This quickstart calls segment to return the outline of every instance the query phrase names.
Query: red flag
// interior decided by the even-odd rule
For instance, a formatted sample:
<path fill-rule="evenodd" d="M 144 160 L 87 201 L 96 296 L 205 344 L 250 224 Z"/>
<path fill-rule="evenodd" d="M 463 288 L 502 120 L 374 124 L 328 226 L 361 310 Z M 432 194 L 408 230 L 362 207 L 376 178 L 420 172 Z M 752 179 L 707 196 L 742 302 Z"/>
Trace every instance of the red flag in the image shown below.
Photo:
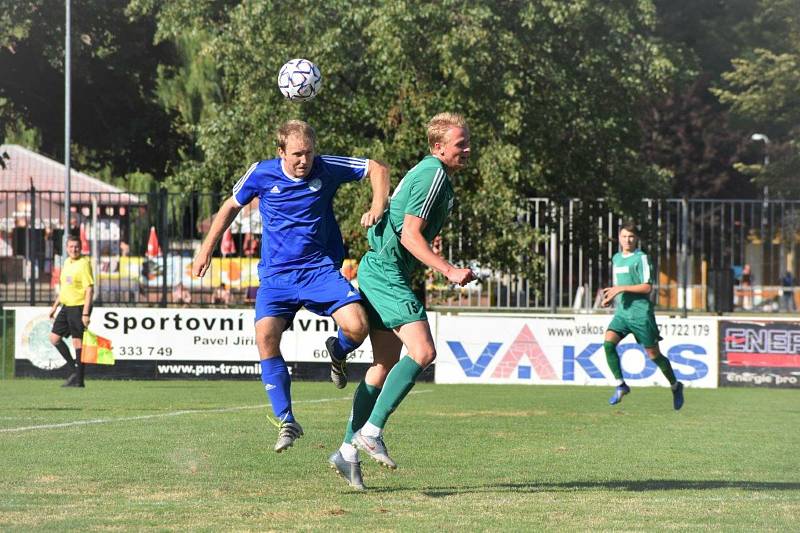
<path fill-rule="evenodd" d="M 236 254 L 236 246 L 233 238 L 230 226 L 223 235 L 221 243 L 221 252 L 223 256 L 233 255 Z"/>
<path fill-rule="evenodd" d="M 81 254 L 86 255 L 90 254 L 91 250 L 86 234 L 84 224 L 80 224 L 80 233 L 79 235 L 81 247 Z"/>
<path fill-rule="evenodd" d="M 150 232 L 147 247 L 146 255 L 151 258 L 158 257 L 161 253 L 157 236 L 155 228 L 151 225 Z"/>

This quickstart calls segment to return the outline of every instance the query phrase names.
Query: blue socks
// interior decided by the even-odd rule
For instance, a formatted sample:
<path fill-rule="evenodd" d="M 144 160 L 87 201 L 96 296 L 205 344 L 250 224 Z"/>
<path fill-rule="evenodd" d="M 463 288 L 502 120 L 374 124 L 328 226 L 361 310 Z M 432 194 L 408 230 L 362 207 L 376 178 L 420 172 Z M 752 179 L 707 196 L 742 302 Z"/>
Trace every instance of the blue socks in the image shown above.
<path fill-rule="evenodd" d="M 291 378 L 288 371 L 288 368 L 282 356 L 277 356 L 267 359 L 261 360 L 261 378 L 264 385 L 275 416 L 279 421 L 294 422 L 295 420 L 291 408 Z"/>
<path fill-rule="evenodd" d="M 344 359 L 347 355 L 356 349 L 359 345 L 344 335 L 341 329 L 339 328 L 336 341 L 333 346 L 332 355 L 335 359 L 340 360 Z"/>

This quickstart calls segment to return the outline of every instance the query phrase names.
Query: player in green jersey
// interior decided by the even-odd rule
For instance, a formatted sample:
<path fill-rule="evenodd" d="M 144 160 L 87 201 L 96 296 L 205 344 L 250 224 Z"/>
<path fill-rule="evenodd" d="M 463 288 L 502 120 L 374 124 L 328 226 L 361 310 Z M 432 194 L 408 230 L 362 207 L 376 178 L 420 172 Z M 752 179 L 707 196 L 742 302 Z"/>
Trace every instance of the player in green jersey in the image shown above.
<path fill-rule="evenodd" d="M 617 382 L 616 390 L 609 400 L 610 405 L 618 404 L 630 390 L 623 377 L 618 353 L 616 347 L 621 340 L 631 332 L 638 343 L 644 346 L 647 355 L 659 368 L 671 385 L 674 409 L 679 410 L 684 403 L 683 384 L 676 379 L 670 361 L 660 353 L 658 342 L 661 338 L 655 320 L 652 303 L 649 297 L 653 284 L 653 270 L 647 255 L 637 248 L 638 238 L 636 227 L 633 223 L 624 223 L 619 230 L 619 240 L 621 251 L 613 256 L 612 261 L 614 286 L 603 289 L 602 306 L 607 306 L 614 302 L 616 306 L 614 316 L 605 333 L 604 348 L 608 364 Z"/>
<path fill-rule="evenodd" d="M 462 286 L 476 278 L 471 270 L 454 266 L 435 253 L 430 244 L 442 228 L 453 206 L 454 196 L 450 175 L 464 167 L 470 155 L 470 134 L 465 120 L 458 114 L 440 113 L 428 123 L 428 141 L 430 153 L 408 172 L 398 185 L 382 218 L 368 233 L 370 249 L 360 261 L 357 277 L 370 322 L 370 338 L 373 350 L 373 363 L 356 389 L 343 444 L 329 459 L 330 464 L 353 488 L 364 489 L 357 450 L 362 450 L 384 466 L 394 469 L 396 465 L 389 456 L 382 438 L 382 432 L 388 418 L 410 391 L 419 375 L 436 358 L 436 350 L 423 304 L 411 289 L 411 273 L 422 264 L 443 274 L 451 282 Z M 399 359 L 403 344 L 409 354 Z"/>

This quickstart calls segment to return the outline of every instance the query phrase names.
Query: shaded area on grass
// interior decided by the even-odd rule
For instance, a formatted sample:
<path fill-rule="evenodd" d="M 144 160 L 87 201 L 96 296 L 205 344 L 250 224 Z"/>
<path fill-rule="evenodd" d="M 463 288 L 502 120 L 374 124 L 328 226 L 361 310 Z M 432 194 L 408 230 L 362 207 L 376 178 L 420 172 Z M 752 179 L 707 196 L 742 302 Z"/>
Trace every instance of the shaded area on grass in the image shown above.
<path fill-rule="evenodd" d="M 433 487 L 420 492 L 426 496 L 436 498 L 469 493 L 508 492 L 551 492 L 593 490 L 617 490 L 633 492 L 661 491 L 670 490 L 701 490 L 734 489 L 757 491 L 783 491 L 800 490 L 800 482 L 739 481 L 733 480 L 619 480 L 597 481 L 581 481 L 557 483 L 506 483 L 456 487 Z M 417 491 L 418 489 L 407 487 L 370 487 L 370 492 L 386 492 Z"/>

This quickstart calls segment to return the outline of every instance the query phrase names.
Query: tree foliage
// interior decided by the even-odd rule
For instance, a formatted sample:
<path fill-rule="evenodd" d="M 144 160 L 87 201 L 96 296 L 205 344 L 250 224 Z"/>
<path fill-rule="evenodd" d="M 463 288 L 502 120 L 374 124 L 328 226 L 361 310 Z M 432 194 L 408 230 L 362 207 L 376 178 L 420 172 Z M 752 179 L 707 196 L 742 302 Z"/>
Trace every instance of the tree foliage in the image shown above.
<path fill-rule="evenodd" d="M 532 195 L 590 199 L 606 197 L 617 209 L 666 190 L 666 177 L 641 159 L 640 116 L 654 98 L 665 94 L 676 68 L 653 33 L 656 12 L 649 1 L 558 0 L 387 1 L 247 1 L 177 0 L 167 3 L 133 0 L 131 10 L 143 17 L 157 16 L 159 40 L 176 40 L 187 34 L 207 36 L 202 52 L 216 64 L 221 98 L 209 99 L 195 129 L 200 158 L 186 161 L 173 178 L 179 183 L 202 189 L 228 189 L 252 161 L 274 156 L 273 130 L 288 118 L 305 118 L 317 128 L 322 152 L 360 155 L 389 162 L 395 183 L 427 150 L 424 128 L 429 117 L 442 110 L 460 111 L 469 119 L 473 140 L 473 163 L 456 181 L 459 219 L 452 231 L 460 234 L 463 256 L 479 260 L 484 264 L 526 268 L 534 262 L 521 254 L 536 236 L 525 221 L 523 199 Z M 301 106 L 284 100 L 276 89 L 276 75 L 283 61 L 304 56 L 321 66 L 324 78 L 322 94 Z M 357 218 L 368 205 L 368 186 L 352 186 L 341 192 L 336 203 L 346 238 L 357 254 L 365 242 Z"/>
<path fill-rule="evenodd" d="M 654 105 L 644 117 L 643 126 L 645 130 L 643 149 L 647 160 L 671 174 L 671 195 L 694 197 L 751 197 L 755 192 L 749 178 L 736 170 L 734 164 L 748 148 L 747 141 L 749 135 L 730 119 L 728 108 L 710 91 L 721 79 L 722 73 L 729 68 L 731 60 L 759 38 L 751 22 L 759 7 L 751 0 L 655 0 L 657 12 L 656 35 L 671 45 L 675 63 L 681 65 L 680 74 L 666 97 Z"/>
<path fill-rule="evenodd" d="M 723 75 L 725 84 L 715 91 L 722 102 L 729 104 L 736 119 L 751 130 L 768 135 L 770 166 L 740 164 L 739 169 L 757 174 L 757 183 L 770 186 L 770 192 L 796 196 L 800 191 L 800 186 L 797 179 L 800 174 L 800 0 L 760 0 L 759 5 L 759 15 L 753 23 L 763 36 L 763 45 L 753 47 L 734 60 L 732 69 Z"/>
<path fill-rule="evenodd" d="M 107 167 L 113 175 L 121 176 L 138 171 L 149 173 L 161 179 L 166 175 L 179 147 L 185 140 L 172 126 L 172 119 L 154 96 L 157 67 L 160 63 L 168 64 L 173 60 L 171 43 L 153 44 L 154 19 L 141 18 L 133 21 L 125 13 L 126 2 L 101 0 L 72 0 L 72 78 L 72 137 L 75 159 L 85 170 L 96 171 Z M 24 132 L 32 128 L 39 132 L 34 137 L 41 145 L 33 147 L 56 159 L 63 157 L 64 136 L 64 43 L 65 3 L 51 0 L 0 0 L 0 138 L 10 133 L 12 140 L 24 137 Z"/>

